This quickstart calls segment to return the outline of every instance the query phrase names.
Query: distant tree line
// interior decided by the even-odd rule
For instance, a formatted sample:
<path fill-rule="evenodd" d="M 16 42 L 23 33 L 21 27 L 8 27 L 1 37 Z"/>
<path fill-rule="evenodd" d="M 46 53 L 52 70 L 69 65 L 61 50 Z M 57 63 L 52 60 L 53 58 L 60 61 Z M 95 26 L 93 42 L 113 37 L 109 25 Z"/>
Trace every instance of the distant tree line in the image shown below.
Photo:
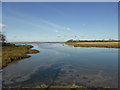
<path fill-rule="evenodd" d="M 71 40 L 73 39 L 66 41 L 68 42 L 113 42 L 120 41 L 120 40 L 115 40 L 111 39 L 107 40 Z"/>

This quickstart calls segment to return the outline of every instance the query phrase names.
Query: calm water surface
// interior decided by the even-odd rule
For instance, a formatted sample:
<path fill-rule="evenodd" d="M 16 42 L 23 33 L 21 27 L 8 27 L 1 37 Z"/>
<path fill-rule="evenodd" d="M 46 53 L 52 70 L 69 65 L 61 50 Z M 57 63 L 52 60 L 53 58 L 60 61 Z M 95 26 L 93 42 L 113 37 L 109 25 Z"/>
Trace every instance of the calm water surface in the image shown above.
<path fill-rule="evenodd" d="M 66 45 L 58 44 L 33 44 L 34 48 L 41 51 L 40 53 L 36 54 L 31 54 L 30 53 L 31 57 L 26 59 L 20 60 L 20 61 L 10 65 L 3 70 L 3 86 L 6 87 L 34 87 L 42 84 L 53 85 L 57 85 L 63 86 L 76 84 L 77 85 L 82 85 L 88 87 L 113 87 L 113 88 L 117 87 L 118 71 L 118 49 L 108 48 L 95 48 L 75 47 Z"/>

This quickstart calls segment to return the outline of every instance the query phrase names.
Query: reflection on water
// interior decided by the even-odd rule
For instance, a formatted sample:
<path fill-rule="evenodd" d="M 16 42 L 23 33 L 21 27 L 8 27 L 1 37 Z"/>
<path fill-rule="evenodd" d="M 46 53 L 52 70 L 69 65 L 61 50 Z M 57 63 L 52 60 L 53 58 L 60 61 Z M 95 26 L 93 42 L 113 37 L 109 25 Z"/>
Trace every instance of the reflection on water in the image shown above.
<path fill-rule="evenodd" d="M 34 87 L 38 85 L 44 84 L 51 85 L 57 85 L 63 86 L 76 84 L 81 86 L 82 85 L 88 87 L 117 87 L 117 77 L 118 71 L 117 73 L 118 67 L 117 69 L 118 57 L 118 49 L 108 48 L 96 48 L 74 47 L 66 45 L 63 46 L 62 44 L 39 44 L 41 45 L 34 44 L 34 48 L 39 50 L 42 52 L 37 54 L 32 54 L 30 58 L 22 60 L 15 64 L 11 64 L 11 65 L 3 69 L 3 83 L 4 87 Z"/>

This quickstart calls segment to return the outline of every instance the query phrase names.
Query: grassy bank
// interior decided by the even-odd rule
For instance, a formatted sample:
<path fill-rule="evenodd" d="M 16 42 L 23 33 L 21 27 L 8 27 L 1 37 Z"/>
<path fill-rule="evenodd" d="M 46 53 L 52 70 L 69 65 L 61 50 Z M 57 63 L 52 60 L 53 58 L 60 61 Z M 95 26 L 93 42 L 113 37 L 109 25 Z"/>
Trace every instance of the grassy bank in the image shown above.
<path fill-rule="evenodd" d="M 35 87 L 38 88 L 47 88 L 51 89 L 49 88 L 54 89 L 66 89 L 79 88 L 86 88 L 82 86 L 73 85 L 67 86 L 50 86 L 43 84 L 42 85 Z"/>
<path fill-rule="evenodd" d="M 84 41 L 80 42 L 66 42 L 65 44 L 74 46 L 75 47 L 99 47 L 112 48 L 120 48 L 120 44 L 119 46 L 120 42 L 114 41 L 116 42 L 109 42 L 111 41 L 104 42 L 106 41 L 100 42 L 102 41 L 98 42 L 100 41 L 94 42 L 90 41 L 84 42 L 86 41 L 82 42 Z"/>
<path fill-rule="evenodd" d="M 26 58 L 30 57 L 30 56 L 26 54 L 30 54 L 37 53 L 40 51 L 34 49 L 30 49 L 34 46 L 30 45 L 18 45 L 10 44 L 12 45 L 3 46 L 2 49 L 2 67 L 4 67 L 15 61 Z"/>
<path fill-rule="evenodd" d="M 35 87 L 40 89 L 43 90 L 113 90 L 113 88 L 108 87 L 104 88 L 100 87 L 96 88 L 93 87 L 92 89 L 92 87 L 90 88 L 82 86 L 75 85 L 61 86 L 48 86 L 44 84 L 42 84 L 42 85 Z M 117 90 L 116 88 L 115 90 Z"/>
<path fill-rule="evenodd" d="M 64 87 L 56 87 L 42 88 L 5 88 L 2 90 L 120 90 L 116 88 L 84 88 L 78 87 L 80 88 L 74 88 L 66 87 L 62 86 Z"/>

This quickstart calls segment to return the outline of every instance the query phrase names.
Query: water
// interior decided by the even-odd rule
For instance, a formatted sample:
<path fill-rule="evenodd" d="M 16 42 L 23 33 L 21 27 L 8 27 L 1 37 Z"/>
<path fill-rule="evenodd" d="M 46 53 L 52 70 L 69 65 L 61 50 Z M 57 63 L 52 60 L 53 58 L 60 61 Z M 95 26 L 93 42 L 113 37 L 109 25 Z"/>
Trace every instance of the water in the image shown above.
<path fill-rule="evenodd" d="M 40 53 L 34 54 L 30 54 L 31 56 L 30 58 L 24 59 L 17 62 L 8 66 L 9 67 L 4 68 L 3 73 L 3 87 L 34 87 L 39 85 L 44 84 L 55 86 L 55 85 L 64 86 L 76 84 L 77 85 L 89 87 L 109 87 L 116 88 L 118 85 L 118 49 L 108 48 L 93 48 L 79 47 L 75 47 L 66 45 L 58 44 L 34 44 L 34 48 L 41 51 Z"/>

